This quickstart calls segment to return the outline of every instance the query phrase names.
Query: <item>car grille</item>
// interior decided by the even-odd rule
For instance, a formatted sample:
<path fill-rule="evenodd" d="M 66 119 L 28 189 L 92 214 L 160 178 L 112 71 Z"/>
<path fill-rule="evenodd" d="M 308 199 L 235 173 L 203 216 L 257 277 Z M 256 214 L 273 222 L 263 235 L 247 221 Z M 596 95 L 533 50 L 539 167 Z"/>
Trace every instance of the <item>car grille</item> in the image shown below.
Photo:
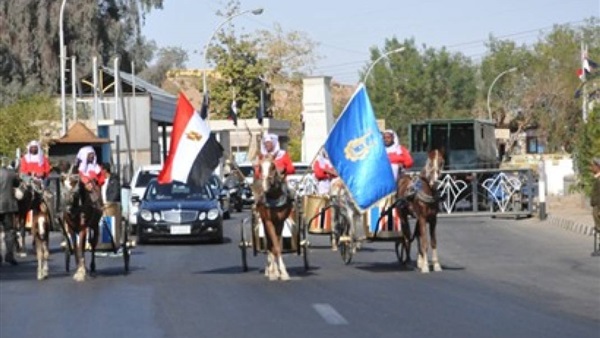
<path fill-rule="evenodd" d="M 198 211 L 182 210 L 172 210 L 170 211 L 162 211 L 162 217 L 165 222 L 172 223 L 187 223 L 192 222 L 196 220 L 198 216 Z"/>

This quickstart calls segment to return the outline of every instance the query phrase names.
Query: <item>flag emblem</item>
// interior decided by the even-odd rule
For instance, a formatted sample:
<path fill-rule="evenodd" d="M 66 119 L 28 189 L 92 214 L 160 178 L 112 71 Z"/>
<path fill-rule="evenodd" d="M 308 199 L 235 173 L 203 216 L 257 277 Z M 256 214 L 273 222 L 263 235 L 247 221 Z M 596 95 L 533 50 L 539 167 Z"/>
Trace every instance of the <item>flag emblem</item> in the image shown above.
<path fill-rule="evenodd" d="M 355 162 L 365 159 L 368 155 L 373 145 L 374 141 L 371 137 L 373 133 L 369 131 L 366 135 L 350 140 L 347 144 L 344 150 L 345 157 L 350 161 Z"/>
<path fill-rule="evenodd" d="M 195 131 L 190 131 L 186 133 L 187 138 L 190 140 L 195 141 L 199 141 L 202 139 L 202 135 L 199 132 Z"/>

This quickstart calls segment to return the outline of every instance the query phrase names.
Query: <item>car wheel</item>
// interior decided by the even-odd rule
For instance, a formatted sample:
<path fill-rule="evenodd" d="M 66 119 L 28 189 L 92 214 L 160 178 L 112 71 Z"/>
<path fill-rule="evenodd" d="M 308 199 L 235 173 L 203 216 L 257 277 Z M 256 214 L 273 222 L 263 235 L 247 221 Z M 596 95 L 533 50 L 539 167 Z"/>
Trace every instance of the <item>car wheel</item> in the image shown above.
<path fill-rule="evenodd" d="M 212 242 L 216 244 L 220 244 L 224 243 L 224 238 L 222 225 L 217 234 Z"/>
<path fill-rule="evenodd" d="M 142 233 L 141 228 L 140 226 L 136 226 L 137 234 L 137 240 L 138 244 L 147 244 L 148 240 Z"/>

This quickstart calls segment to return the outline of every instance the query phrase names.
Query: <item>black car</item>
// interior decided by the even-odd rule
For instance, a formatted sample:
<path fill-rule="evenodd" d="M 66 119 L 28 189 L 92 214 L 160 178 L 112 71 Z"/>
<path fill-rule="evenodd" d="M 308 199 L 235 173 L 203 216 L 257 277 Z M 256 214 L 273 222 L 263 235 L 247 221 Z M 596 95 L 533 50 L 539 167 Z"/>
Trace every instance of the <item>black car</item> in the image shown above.
<path fill-rule="evenodd" d="M 156 179 L 151 180 L 141 201 L 137 221 L 138 242 L 143 244 L 152 239 L 201 240 L 210 240 L 219 243 L 223 243 L 223 213 L 220 207 L 218 198 L 214 193 L 209 184 L 196 187 L 177 182 L 166 184 L 159 184 Z"/>

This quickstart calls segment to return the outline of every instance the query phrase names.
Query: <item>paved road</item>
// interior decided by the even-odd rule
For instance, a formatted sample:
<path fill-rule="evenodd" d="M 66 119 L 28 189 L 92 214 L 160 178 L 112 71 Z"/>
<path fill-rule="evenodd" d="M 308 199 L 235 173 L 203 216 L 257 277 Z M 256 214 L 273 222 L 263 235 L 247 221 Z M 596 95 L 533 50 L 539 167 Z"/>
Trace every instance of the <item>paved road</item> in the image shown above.
<path fill-rule="evenodd" d="M 439 226 L 440 256 L 445 272 L 423 275 L 413 271 L 399 269 L 391 243 L 365 243 L 350 266 L 344 266 L 338 254 L 326 249 L 326 237 L 311 236 L 310 258 L 312 270 L 303 271 L 301 256 L 285 255 L 292 280 L 288 282 L 268 282 L 262 274 L 265 256 L 249 257 L 250 272 L 241 273 L 238 231 L 242 214 L 235 214 L 234 219 L 226 222 L 227 243 L 220 245 L 153 245 L 137 247 L 133 251 L 131 273 L 124 277 L 122 260 L 115 258 L 100 258 L 97 276 L 83 283 L 76 283 L 65 273 L 58 235 L 52 241 L 54 252 L 49 280 L 42 282 L 35 281 L 35 266 L 31 257 L 18 267 L 0 266 L 0 337 L 278 337 L 600 337 L 600 259 L 589 256 L 590 238 L 545 225 L 534 220 L 506 221 L 484 218 L 442 219 Z"/>

